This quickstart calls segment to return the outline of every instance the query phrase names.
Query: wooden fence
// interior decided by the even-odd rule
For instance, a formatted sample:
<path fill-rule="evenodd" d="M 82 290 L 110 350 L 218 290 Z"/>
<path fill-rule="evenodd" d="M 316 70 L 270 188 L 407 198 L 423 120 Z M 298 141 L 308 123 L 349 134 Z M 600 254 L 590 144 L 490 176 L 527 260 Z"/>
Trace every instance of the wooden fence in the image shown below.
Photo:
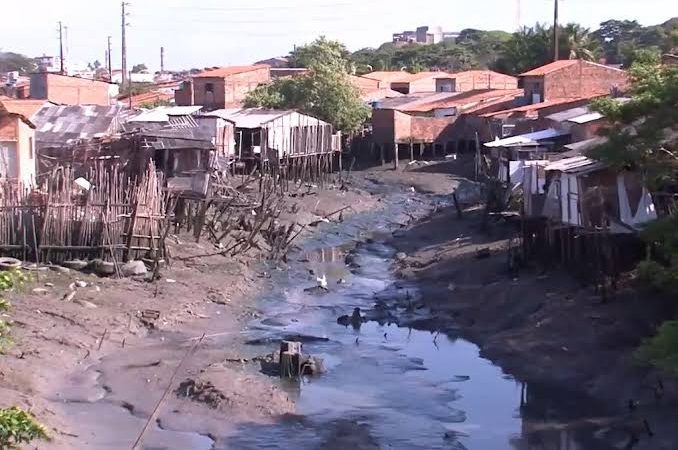
<path fill-rule="evenodd" d="M 151 163 L 137 179 L 129 178 L 115 167 L 106 167 L 100 164 L 90 169 L 87 178 L 75 178 L 73 170 L 67 167 L 57 167 L 47 175 L 38 189 L 28 190 L 9 181 L 0 181 L 0 252 L 4 255 L 30 261 L 59 263 L 70 259 L 100 259 L 118 262 L 145 257 L 154 257 L 159 250 L 161 257 L 165 253 L 161 241 L 161 229 L 166 209 L 166 199 L 162 190 L 162 176 L 158 174 Z"/>

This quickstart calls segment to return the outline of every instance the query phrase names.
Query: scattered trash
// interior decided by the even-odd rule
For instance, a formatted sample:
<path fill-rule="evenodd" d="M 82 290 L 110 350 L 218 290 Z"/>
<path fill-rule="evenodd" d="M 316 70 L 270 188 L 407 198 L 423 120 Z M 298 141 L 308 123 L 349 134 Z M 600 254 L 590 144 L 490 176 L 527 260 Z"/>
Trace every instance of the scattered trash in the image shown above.
<path fill-rule="evenodd" d="M 50 282 L 44 284 L 45 287 L 50 287 L 48 288 L 54 287 L 54 284 L 52 283 L 48 283 Z"/>
<path fill-rule="evenodd" d="M 78 299 L 74 299 L 73 302 L 74 303 L 89 309 L 95 309 L 99 307 L 93 303 L 86 300 Z"/>
<path fill-rule="evenodd" d="M 476 250 L 476 258 L 479 259 L 485 259 L 490 257 L 491 253 L 490 248 L 486 247 L 485 248 L 481 248 Z"/>
<path fill-rule="evenodd" d="M 30 291 L 34 294 L 39 295 L 47 295 L 49 291 L 47 290 L 49 289 L 41 288 L 35 288 Z"/>
<path fill-rule="evenodd" d="M 80 280 L 76 280 L 74 285 L 80 288 L 84 288 L 88 286 L 87 282 Z"/>
<path fill-rule="evenodd" d="M 168 283 L 176 283 L 176 280 L 172 279 L 169 279 L 169 278 L 165 280 Z"/>
<path fill-rule="evenodd" d="M 398 252 L 396 255 L 396 260 L 401 261 L 407 259 L 407 254 L 403 252 Z"/>
<path fill-rule="evenodd" d="M 321 278 L 316 278 L 317 282 L 318 282 L 318 286 L 324 289 L 328 289 L 328 285 L 326 276 L 324 273 Z"/>
<path fill-rule="evenodd" d="M 3 271 L 14 270 L 19 268 L 22 266 L 22 262 L 19 260 L 15 258 L 7 257 L 0 257 L 0 270 Z"/>
<path fill-rule="evenodd" d="M 188 398 L 194 401 L 207 404 L 211 408 L 216 409 L 225 403 L 230 403 L 229 399 L 209 381 L 198 381 L 191 379 L 185 379 L 175 391 L 176 396 Z"/>
<path fill-rule="evenodd" d="M 156 328 L 156 322 L 160 317 L 160 311 L 156 310 L 147 309 L 142 311 L 141 312 L 141 316 L 140 320 L 143 325 L 151 329 Z"/>

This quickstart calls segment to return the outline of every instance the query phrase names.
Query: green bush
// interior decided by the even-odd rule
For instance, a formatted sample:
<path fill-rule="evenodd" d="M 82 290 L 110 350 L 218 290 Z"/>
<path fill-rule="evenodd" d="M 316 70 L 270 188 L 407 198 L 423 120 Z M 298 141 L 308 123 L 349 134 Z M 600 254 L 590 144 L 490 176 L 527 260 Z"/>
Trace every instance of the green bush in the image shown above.
<path fill-rule="evenodd" d="M 16 407 L 12 407 L 7 409 L 0 409 L 0 450 L 19 449 L 21 444 L 29 443 L 35 439 L 49 440 L 46 430 L 31 414 Z"/>
<path fill-rule="evenodd" d="M 649 364 L 672 373 L 678 375 L 678 321 L 667 321 L 660 326 L 655 336 L 645 340 L 641 346 L 635 351 L 635 357 L 639 362 Z"/>

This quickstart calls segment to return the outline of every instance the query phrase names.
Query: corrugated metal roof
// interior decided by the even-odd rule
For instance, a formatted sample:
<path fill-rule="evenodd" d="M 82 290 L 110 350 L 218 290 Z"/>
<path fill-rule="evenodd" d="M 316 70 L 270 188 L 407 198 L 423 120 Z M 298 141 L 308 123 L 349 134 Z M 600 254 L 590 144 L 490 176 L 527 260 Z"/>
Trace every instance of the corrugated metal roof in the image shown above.
<path fill-rule="evenodd" d="M 36 126 L 36 141 L 44 143 L 66 144 L 74 140 L 105 136 L 118 131 L 119 121 L 123 112 L 122 106 L 79 105 L 69 106 L 46 105 L 33 115 L 33 121 Z"/>
<path fill-rule="evenodd" d="M 575 157 L 563 159 L 549 164 L 545 167 L 545 171 L 558 171 L 566 173 L 584 173 L 602 169 L 606 167 L 604 163 L 589 158 L 585 156 L 575 156 Z"/>
<path fill-rule="evenodd" d="M 573 123 L 582 124 L 602 119 L 604 117 L 601 113 L 595 112 L 588 113 L 568 119 L 568 121 Z"/>
<path fill-rule="evenodd" d="M 292 110 L 272 110 L 260 108 L 247 108 L 243 109 L 225 109 L 217 110 L 204 114 L 207 116 L 217 116 L 234 123 L 237 128 L 255 129 L 260 128 L 265 124 L 271 121 L 295 112 Z M 320 124 L 325 124 L 327 123 L 309 116 L 305 116 L 317 121 Z"/>
<path fill-rule="evenodd" d="M 566 145 L 564 147 L 572 151 L 580 152 L 584 152 L 589 150 L 599 145 L 603 144 L 607 142 L 607 138 L 601 137 L 596 137 L 588 140 L 581 141 Z"/>
<path fill-rule="evenodd" d="M 587 106 L 576 107 L 552 114 L 546 117 L 547 119 L 558 122 L 564 122 L 569 120 L 575 117 L 581 116 L 587 114 L 591 112 L 590 108 L 587 104 Z"/>
<path fill-rule="evenodd" d="M 541 130 L 536 132 L 510 137 L 486 143 L 483 145 L 489 148 L 514 146 L 525 145 L 533 145 L 538 143 L 538 141 L 555 138 L 561 136 L 567 135 L 570 133 L 552 128 Z"/>

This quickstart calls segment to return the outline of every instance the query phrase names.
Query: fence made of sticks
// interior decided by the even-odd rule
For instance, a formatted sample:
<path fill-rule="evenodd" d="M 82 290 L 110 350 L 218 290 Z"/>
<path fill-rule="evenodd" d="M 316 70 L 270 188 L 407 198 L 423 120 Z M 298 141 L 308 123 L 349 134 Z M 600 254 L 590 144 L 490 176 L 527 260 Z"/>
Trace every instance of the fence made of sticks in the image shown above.
<path fill-rule="evenodd" d="M 45 176 L 39 187 L 30 190 L 9 181 L 0 181 L 0 251 L 5 256 L 10 256 L 27 261 L 60 263 L 67 260 L 78 259 L 89 260 L 96 259 L 117 262 L 165 254 L 161 234 L 166 208 L 166 199 L 162 189 L 162 177 L 150 163 L 141 175 L 132 179 L 116 168 L 97 165 L 89 169 L 87 177 L 77 179 L 71 167 L 57 167 Z"/>

